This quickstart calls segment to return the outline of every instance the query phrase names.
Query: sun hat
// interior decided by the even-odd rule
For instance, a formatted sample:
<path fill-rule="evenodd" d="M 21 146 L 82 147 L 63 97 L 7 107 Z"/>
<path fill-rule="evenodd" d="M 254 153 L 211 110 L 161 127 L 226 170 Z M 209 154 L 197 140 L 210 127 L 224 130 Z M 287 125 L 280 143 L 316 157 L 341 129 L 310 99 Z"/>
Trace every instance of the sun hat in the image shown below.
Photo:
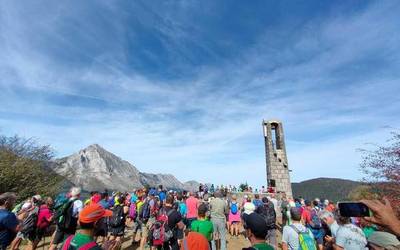
<path fill-rule="evenodd" d="M 104 209 L 100 204 L 96 203 L 93 203 L 83 208 L 79 215 L 79 221 L 83 223 L 93 223 L 104 217 L 110 217 L 112 216 L 112 212 L 113 211 Z"/>

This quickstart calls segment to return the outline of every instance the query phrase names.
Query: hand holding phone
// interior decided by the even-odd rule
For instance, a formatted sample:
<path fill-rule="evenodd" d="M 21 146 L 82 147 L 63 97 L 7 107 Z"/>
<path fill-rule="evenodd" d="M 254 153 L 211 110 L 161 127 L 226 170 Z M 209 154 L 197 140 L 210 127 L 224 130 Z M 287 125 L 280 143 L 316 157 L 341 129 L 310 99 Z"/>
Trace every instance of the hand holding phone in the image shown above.
<path fill-rule="evenodd" d="M 372 214 L 369 208 L 364 203 L 358 202 L 339 202 L 338 204 L 340 215 L 344 217 L 370 217 Z"/>

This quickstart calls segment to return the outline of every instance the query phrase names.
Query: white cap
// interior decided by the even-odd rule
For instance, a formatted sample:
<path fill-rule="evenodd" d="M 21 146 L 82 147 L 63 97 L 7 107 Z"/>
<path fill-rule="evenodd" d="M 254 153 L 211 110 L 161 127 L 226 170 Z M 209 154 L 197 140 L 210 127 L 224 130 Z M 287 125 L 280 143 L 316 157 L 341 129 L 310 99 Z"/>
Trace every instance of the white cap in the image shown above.
<path fill-rule="evenodd" d="M 82 190 L 78 187 L 74 187 L 72 188 L 71 189 L 70 194 L 72 197 L 76 197 L 80 195 L 81 191 Z"/>

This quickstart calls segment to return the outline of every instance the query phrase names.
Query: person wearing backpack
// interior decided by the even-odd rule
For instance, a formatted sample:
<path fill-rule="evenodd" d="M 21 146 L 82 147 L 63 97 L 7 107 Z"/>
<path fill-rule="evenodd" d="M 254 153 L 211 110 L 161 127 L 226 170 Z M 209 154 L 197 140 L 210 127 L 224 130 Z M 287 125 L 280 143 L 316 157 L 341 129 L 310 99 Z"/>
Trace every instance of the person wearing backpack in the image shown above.
<path fill-rule="evenodd" d="M 7 192 L 0 195 L 0 250 L 6 250 L 8 246 L 12 241 L 16 235 L 19 229 L 19 222 L 15 214 L 11 212 L 12 209 L 17 199 L 16 194 L 9 192 Z"/>
<path fill-rule="evenodd" d="M 61 243 L 68 237 L 75 234 L 77 227 L 78 218 L 79 214 L 83 207 L 83 202 L 79 199 L 81 191 L 80 187 L 73 187 L 68 194 L 69 198 L 56 212 L 55 218 L 56 224 L 56 230 L 53 236 L 52 242 L 50 244 L 49 250 L 54 250 L 58 247 L 56 246 Z"/>
<path fill-rule="evenodd" d="M 31 207 L 27 210 L 27 214 L 23 221 L 22 220 L 21 228 L 11 245 L 11 249 L 14 250 L 18 249 L 20 244 L 24 239 L 28 239 L 33 246 L 33 244 L 36 238 L 36 234 L 38 218 L 41 203 L 41 199 L 42 199 L 40 195 L 36 195 L 31 198 L 30 203 L 31 201 Z"/>
<path fill-rule="evenodd" d="M 323 248 L 323 244 L 325 233 L 323 229 L 322 222 L 318 215 L 318 210 L 314 207 L 319 205 L 317 201 L 312 202 L 306 199 L 305 203 L 306 207 L 303 210 L 302 214 L 302 218 L 305 223 L 306 227 L 312 232 L 317 243 L 318 249 L 322 250 Z"/>
<path fill-rule="evenodd" d="M 71 235 L 67 237 L 63 244 L 61 248 L 63 250 L 101 250 L 100 245 L 99 247 L 94 239 L 94 233 L 96 225 L 96 222 L 103 218 L 112 216 L 112 211 L 108 210 L 105 210 L 102 206 L 97 203 L 93 203 L 88 205 L 82 209 L 79 215 L 79 221 L 80 229 L 75 235 Z"/>
<path fill-rule="evenodd" d="M 239 203 L 237 202 L 237 198 L 235 194 L 233 194 L 231 198 L 231 201 L 229 207 L 228 223 L 229 227 L 229 231 L 232 236 L 236 236 L 237 237 L 239 236 L 240 222 L 241 222 L 240 209 Z"/>
<path fill-rule="evenodd" d="M 243 219 L 245 232 L 246 234 L 246 238 L 250 241 L 251 245 L 251 247 L 247 248 L 242 248 L 242 250 L 274 250 L 274 248 L 265 242 L 265 239 L 268 233 L 267 225 L 263 217 L 260 215 L 256 213 L 252 213 L 242 218 Z"/>
<path fill-rule="evenodd" d="M 267 224 L 268 233 L 267 238 L 267 242 L 275 248 L 277 248 L 276 231 L 276 211 L 274 205 L 274 204 L 271 200 L 266 197 L 262 197 L 262 205 L 256 208 L 255 212 L 259 214 L 263 217 Z"/>
<path fill-rule="evenodd" d="M 151 192 L 149 192 L 146 198 L 146 194 L 144 194 L 143 199 L 143 205 L 139 206 L 138 207 L 139 211 L 138 215 L 138 219 L 141 232 L 140 249 L 143 250 L 147 241 L 148 241 L 150 230 L 156 219 L 156 218 L 158 211 L 157 203 L 155 199 L 155 193 Z"/>
<path fill-rule="evenodd" d="M 53 218 L 53 213 L 51 209 L 53 205 L 53 200 L 51 197 L 47 197 L 44 204 L 40 205 L 40 209 L 39 209 L 37 222 L 36 229 L 36 237 L 32 243 L 32 247 L 31 250 L 36 250 L 37 246 L 41 240 L 43 238 L 51 223 Z"/>
<path fill-rule="evenodd" d="M 290 213 L 292 224 L 284 226 L 282 236 L 282 250 L 316 250 L 316 243 L 314 239 L 314 236 L 310 230 L 301 223 L 302 214 L 300 208 L 292 207 L 290 209 Z"/>
<path fill-rule="evenodd" d="M 112 211 L 112 215 L 110 219 L 109 220 L 109 230 L 110 234 L 109 241 L 114 243 L 112 247 L 111 245 L 111 249 L 118 249 L 121 245 L 124 234 L 126 224 L 126 218 L 129 212 L 129 208 L 125 205 L 125 196 L 123 195 L 119 195 L 115 197 L 114 209 L 113 207 Z"/>
<path fill-rule="evenodd" d="M 165 206 L 163 208 L 164 212 L 163 212 L 167 217 L 166 223 L 164 224 L 165 228 L 165 229 L 164 235 L 165 233 L 163 248 L 164 249 L 180 250 L 179 249 L 178 241 L 176 231 L 178 229 L 182 230 L 185 226 L 183 222 L 182 223 L 182 218 L 178 211 L 174 209 L 172 207 L 174 203 L 174 198 L 172 195 L 168 195 L 165 202 Z M 162 247 L 158 247 L 159 250 Z"/>

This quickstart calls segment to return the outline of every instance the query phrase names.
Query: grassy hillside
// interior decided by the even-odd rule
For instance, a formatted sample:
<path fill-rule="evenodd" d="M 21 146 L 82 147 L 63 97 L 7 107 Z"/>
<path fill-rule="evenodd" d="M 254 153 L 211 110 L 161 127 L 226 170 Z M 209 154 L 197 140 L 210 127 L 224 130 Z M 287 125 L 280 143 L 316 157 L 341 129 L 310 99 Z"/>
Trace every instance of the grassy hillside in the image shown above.
<path fill-rule="evenodd" d="M 302 197 L 306 199 L 313 199 L 317 197 L 321 199 L 327 199 L 335 201 L 343 200 L 347 199 L 349 193 L 354 189 L 362 184 L 361 182 L 335 178 L 318 178 L 305 181 L 298 183 L 292 183 L 293 193 L 294 197 Z"/>

